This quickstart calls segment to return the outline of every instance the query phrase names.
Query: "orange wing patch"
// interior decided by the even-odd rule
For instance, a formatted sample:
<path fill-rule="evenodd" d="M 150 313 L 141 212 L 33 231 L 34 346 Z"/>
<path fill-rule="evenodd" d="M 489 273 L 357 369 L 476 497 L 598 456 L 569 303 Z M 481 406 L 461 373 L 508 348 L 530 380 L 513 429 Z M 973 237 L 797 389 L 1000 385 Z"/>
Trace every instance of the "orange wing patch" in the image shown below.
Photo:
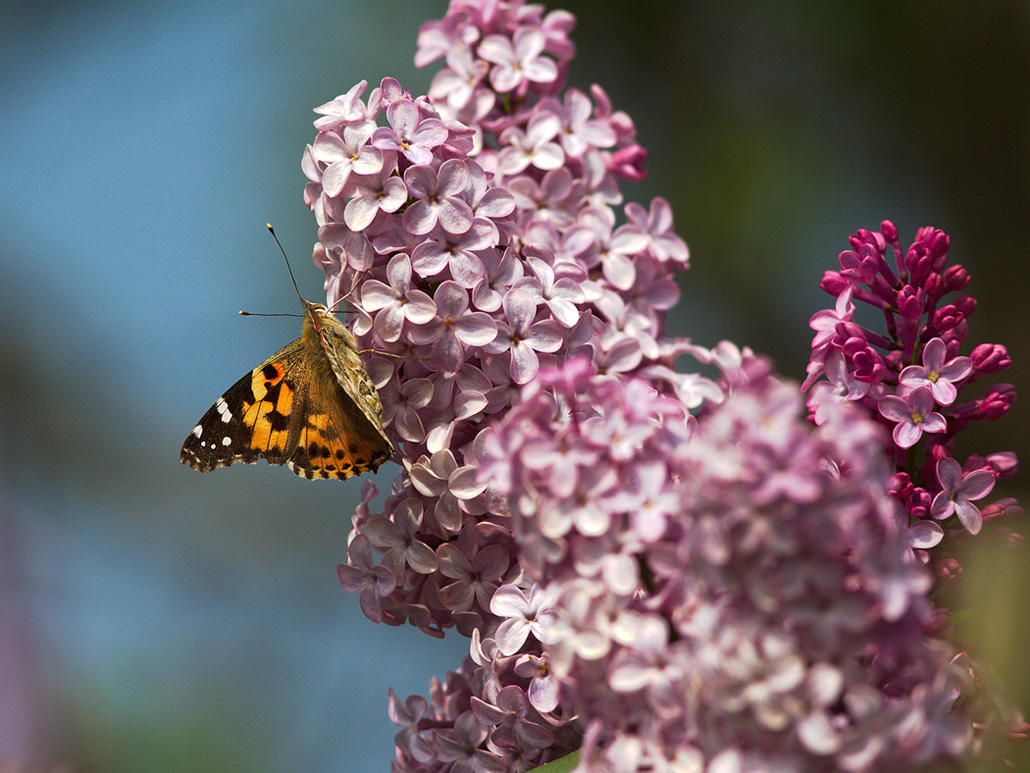
<path fill-rule="evenodd" d="M 242 422 L 250 430 L 249 447 L 273 463 L 282 464 L 289 448 L 291 418 L 295 392 L 290 383 L 286 380 L 287 370 L 283 362 L 270 362 L 252 372 L 251 389 L 254 402 L 244 400 Z"/>
<path fill-rule="evenodd" d="M 391 454 L 384 449 L 375 448 L 366 440 L 362 440 L 353 418 L 331 406 L 329 412 L 317 413 L 313 411 L 329 407 L 330 403 L 312 407 L 312 412 L 308 413 L 294 452 L 286 463 L 296 474 L 309 478 L 328 478 L 343 479 L 377 469 Z"/>

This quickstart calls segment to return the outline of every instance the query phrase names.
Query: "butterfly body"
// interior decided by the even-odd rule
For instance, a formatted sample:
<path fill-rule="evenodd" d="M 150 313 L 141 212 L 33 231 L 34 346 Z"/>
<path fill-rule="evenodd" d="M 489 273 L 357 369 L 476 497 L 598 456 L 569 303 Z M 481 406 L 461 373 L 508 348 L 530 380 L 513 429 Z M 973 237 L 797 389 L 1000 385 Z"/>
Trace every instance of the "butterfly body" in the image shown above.
<path fill-rule="evenodd" d="M 186 438 L 180 454 L 181 462 L 203 472 L 238 462 L 253 463 L 264 457 L 270 464 L 285 465 L 300 477 L 341 479 L 375 470 L 395 453 L 393 445 L 382 429 L 382 406 L 374 384 L 361 363 L 357 343 L 350 331 L 323 305 L 301 299 L 306 312 L 301 337 L 279 350 L 232 386 L 206 413 Z"/>

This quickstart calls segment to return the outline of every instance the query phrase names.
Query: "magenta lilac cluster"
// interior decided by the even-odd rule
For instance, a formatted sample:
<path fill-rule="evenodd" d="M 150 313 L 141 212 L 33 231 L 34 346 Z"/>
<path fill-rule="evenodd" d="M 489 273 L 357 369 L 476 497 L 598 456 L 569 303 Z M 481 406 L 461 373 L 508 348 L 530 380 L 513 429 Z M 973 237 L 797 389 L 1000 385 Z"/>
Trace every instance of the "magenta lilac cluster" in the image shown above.
<path fill-rule="evenodd" d="M 940 300 L 969 281 L 961 267 L 946 267 L 947 236 L 929 228 L 903 253 L 893 224 L 858 234 L 823 287 L 838 296 L 836 310 L 814 316 L 813 360 L 806 383 L 811 424 L 801 419 L 802 391 L 772 376 L 766 362 L 728 342 L 709 350 L 665 334 L 665 314 L 680 298 L 673 273 L 687 266 L 688 252 L 665 200 L 624 204 L 620 186 L 645 174 L 633 123 L 596 85 L 587 93 L 565 87 L 573 16 L 515 0 L 452 0 L 445 17 L 421 28 L 416 63 L 441 63 L 428 94 L 415 97 L 390 77 L 368 92 L 365 81 L 318 109 L 317 137 L 304 153 L 305 197 L 320 227 L 314 262 L 325 269 L 328 303 L 345 306 L 384 406 L 383 422 L 402 468 L 385 497 L 366 480 L 340 579 L 372 621 L 414 625 L 435 637 L 452 628 L 470 638 L 470 656 L 424 697 L 390 698 L 390 719 L 397 725 L 395 773 L 498 773 L 525 771 L 578 750 L 578 773 L 780 770 L 908 770 L 971 759 L 994 726 L 1029 727 L 982 694 L 967 658 L 954 652 L 929 596 L 933 583 L 928 549 L 961 532 L 977 533 L 984 519 L 1019 510 L 1011 499 L 982 505 L 998 478 L 1016 473 L 1013 454 L 953 459 L 953 436 L 973 419 L 1000 417 L 1013 399 L 1011 386 L 994 386 L 972 402 L 958 403 L 958 390 L 1009 365 L 1003 346 L 983 345 L 962 356 L 972 299 Z M 853 319 L 857 300 L 883 310 L 887 332 L 876 333 Z M 673 368 L 685 353 L 719 373 L 711 378 Z M 938 575 L 958 572 L 953 558 L 934 562 Z"/>
<path fill-rule="evenodd" d="M 913 243 L 903 250 L 896 225 L 884 220 L 878 233 L 862 229 L 851 237 L 851 249 L 840 253 L 840 271 L 826 271 L 820 287 L 838 298 L 834 309 L 817 312 L 809 323 L 816 332 L 805 388 L 811 387 L 808 404 L 817 425 L 827 405 L 845 401 L 861 407 L 892 430 L 885 449 L 896 468 L 890 494 L 904 506 L 911 546 L 929 561 L 928 550 L 951 542 L 963 533 L 976 535 L 986 519 L 1021 513 L 1013 498 L 1002 498 L 985 505 L 982 501 L 991 493 L 997 480 L 1017 474 L 1016 456 L 1008 451 L 955 459 L 954 436 L 974 420 L 1001 418 L 1016 397 L 1012 384 L 993 384 L 959 402 L 959 392 L 983 377 L 997 374 L 1012 364 L 1003 345 L 986 343 L 973 347 L 968 355 L 960 354 L 969 333 L 968 320 L 977 302 L 964 294 L 945 302 L 945 297 L 965 289 L 970 277 L 962 266 L 948 264 L 949 236 L 933 227 L 920 228 Z M 883 319 L 885 332 L 874 331 L 855 320 L 856 302 L 873 307 Z M 959 567 L 953 555 L 937 559 L 935 570 L 940 577 L 954 577 Z"/>

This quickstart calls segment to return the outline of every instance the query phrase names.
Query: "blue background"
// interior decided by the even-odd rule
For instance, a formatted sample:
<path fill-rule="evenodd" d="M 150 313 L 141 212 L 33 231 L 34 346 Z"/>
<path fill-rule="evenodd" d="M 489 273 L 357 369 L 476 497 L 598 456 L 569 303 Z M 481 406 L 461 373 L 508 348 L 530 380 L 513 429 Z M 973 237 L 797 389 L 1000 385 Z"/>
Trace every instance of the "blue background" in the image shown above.
<path fill-rule="evenodd" d="M 307 298 L 320 297 L 323 277 L 309 264 L 316 224 L 302 201 L 301 151 L 314 137 L 312 110 L 361 80 L 393 75 L 414 92 L 423 94 L 436 67 L 417 72 L 412 65 L 418 25 L 443 14 L 445 3 L 390 0 L 259 2 L 5 3 L 0 15 L 0 760 L 64 761 L 82 770 L 386 770 L 393 751 L 385 690 L 426 694 L 429 679 L 457 666 L 468 642 L 452 634 L 445 641 L 369 623 L 335 580 L 361 483 L 308 483 L 279 468 L 239 466 L 202 476 L 177 463 L 181 440 L 212 401 L 247 370 L 298 334 L 297 320 L 240 319 L 236 310 L 297 311 L 296 298 L 264 222 L 276 224 Z M 1006 343 L 1018 364 L 1001 379 L 1025 388 L 1030 360 L 1026 226 L 1030 223 L 1030 14 L 1024 2 L 938 6 L 922 3 L 781 4 L 645 2 L 564 4 L 580 17 L 571 82 L 582 89 L 597 81 L 636 121 L 652 175 L 625 188 L 628 199 L 669 198 L 693 259 L 670 330 L 709 345 L 725 337 L 774 356 L 781 372 L 801 379 L 807 359 L 810 314 L 832 302 L 816 285 L 854 230 L 894 218 L 907 241 L 920 225 L 935 224 L 952 234 L 952 260 L 968 266 L 979 305 L 970 340 Z M 957 621 L 965 643 L 992 662 L 1025 707 L 1030 688 L 1019 654 L 1027 636 L 1026 551 L 1002 554 L 988 537 L 967 563 L 969 615 Z M 1004 421 L 969 431 L 964 453 L 1014 450 L 1027 459 L 1027 412 L 1019 402 Z M 389 466 L 376 480 L 386 490 L 397 469 Z M 1021 494 L 1009 481 L 1000 493 Z"/>

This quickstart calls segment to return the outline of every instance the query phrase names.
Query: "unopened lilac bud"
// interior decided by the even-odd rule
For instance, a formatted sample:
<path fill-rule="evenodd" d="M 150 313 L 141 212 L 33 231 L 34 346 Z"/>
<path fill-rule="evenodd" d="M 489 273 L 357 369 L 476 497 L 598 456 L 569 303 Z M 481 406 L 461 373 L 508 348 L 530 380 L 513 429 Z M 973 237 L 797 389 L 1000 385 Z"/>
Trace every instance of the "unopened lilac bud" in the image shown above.
<path fill-rule="evenodd" d="M 943 278 L 941 274 L 937 272 L 930 272 L 923 282 L 923 288 L 926 294 L 929 298 L 936 299 L 944 295 L 946 291 Z"/>
<path fill-rule="evenodd" d="M 954 265 L 948 267 L 944 273 L 944 280 L 946 289 L 945 292 L 955 292 L 961 290 L 969 283 L 970 279 L 969 275 L 965 268 L 960 265 Z"/>
<path fill-rule="evenodd" d="M 859 353 L 863 352 L 867 347 L 867 342 L 864 336 L 860 334 L 855 334 L 845 339 L 841 342 L 840 346 L 845 355 L 853 359 Z M 846 330 L 845 332 L 851 332 Z"/>
<path fill-rule="evenodd" d="M 934 313 L 932 325 L 932 329 L 937 333 L 943 333 L 952 329 L 960 323 L 964 317 L 961 311 L 953 304 L 949 304 L 939 309 Z"/>
<path fill-rule="evenodd" d="M 907 472 L 898 472 L 892 476 L 889 488 L 891 495 L 900 500 L 908 498 L 913 488 L 911 478 Z"/>
<path fill-rule="evenodd" d="M 999 384 L 990 388 L 976 403 L 981 417 L 990 420 L 998 419 L 1008 411 L 1015 398 L 1015 390 L 1011 384 Z"/>
<path fill-rule="evenodd" d="M 886 373 L 886 369 L 882 357 L 871 347 L 866 346 L 862 351 L 856 353 L 854 357 L 854 361 L 856 369 L 855 376 L 857 379 L 866 383 L 875 383 L 881 380 Z"/>
<path fill-rule="evenodd" d="M 986 457 L 985 462 L 997 475 L 1000 478 L 1012 477 L 1018 473 L 1018 461 L 1015 453 L 1006 451 L 991 454 Z"/>
<path fill-rule="evenodd" d="M 1030 739 L 1030 724 L 1021 718 L 1015 720 L 1006 726 L 1006 736 L 1009 741 L 1016 743 L 1024 742 Z"/>
<path fill-rule="evenodd" d="M 922 316 L 925 310 L 925 299 L 922 290 L 916 288 L 910 285 L 906 285 L 898 294 L 897 300 L 898 310 L 901 317 L 906 320 L 913 321 L 919 320 Z"/>
<path fill-rule="evenodd" d="M 647 175 L 647 171 L 642 167 L 648 156 L 648 152 L 641 146 L 635 144 L 621 149 L 612 154 L 609 167 L 614 175 L 626 180 L 637 181 L 644 179 Z"/>
<path fill-rule="evenodd" d="M 971 296 L 965 295 L 956 299 L 954 303 L 955 307 L 963 316 L 967 318 L 973 314 L 977 306 L 977 300 Z"/>
<path fill-rule="evenodd" d="M 1004 345 L 985 343 L 974 348 L 970 355 L 975 374 L 992 374 L 1000 372 L 1008 368 L 1012 363 Z"/>
<path fill-rule="evenodd" d="M 926 627 L 926 632 L 931 635 L 941 638 L 951 638 L 952 618 L 950 611 L 942 607 L 937 607 L 932 611 L 930 621 Z"/>
<path fill-rule="evenodd" d="M 819 286 L 823 290 L 831 295 L 838 296 L 851 284 L 837 271 L 825 271 Z"/>
<path fill-rule="evenodd" d="M 929 247 L 930 254 L 932 255 L 936 262 L 935 268 L 943 265 L 943 260 L 946 256 L 950 243 L 950 237 L 944 232 L 940 230 L 935 230 Z"/>
<path fill-rule="evenodd" d="M 984 520 L 995 519 L 1007 516 L 1010 517 L 1017 517 L 1023 514 L 1023 509 L 1014 498 L 1008 497 L 998 500 L 982 508 L 981 513 Z"/>
<path fill-rule="evenodd" d="M 947 557 L 935 561 L 933 565 L 933 570 L 936 576 L 944 580 L 951 580 L 962 574 L 962 568 L 958 560 L 952 557 Z"/>
<path fill-rule="evenodd" d="M 933 258 L 924 251 L 913 248 L 905 255 L 905 266 L 909 274 L 909 281 L 914 285 L 921 285 L 924 278 L 929 275 L 933 267 Z"/>

